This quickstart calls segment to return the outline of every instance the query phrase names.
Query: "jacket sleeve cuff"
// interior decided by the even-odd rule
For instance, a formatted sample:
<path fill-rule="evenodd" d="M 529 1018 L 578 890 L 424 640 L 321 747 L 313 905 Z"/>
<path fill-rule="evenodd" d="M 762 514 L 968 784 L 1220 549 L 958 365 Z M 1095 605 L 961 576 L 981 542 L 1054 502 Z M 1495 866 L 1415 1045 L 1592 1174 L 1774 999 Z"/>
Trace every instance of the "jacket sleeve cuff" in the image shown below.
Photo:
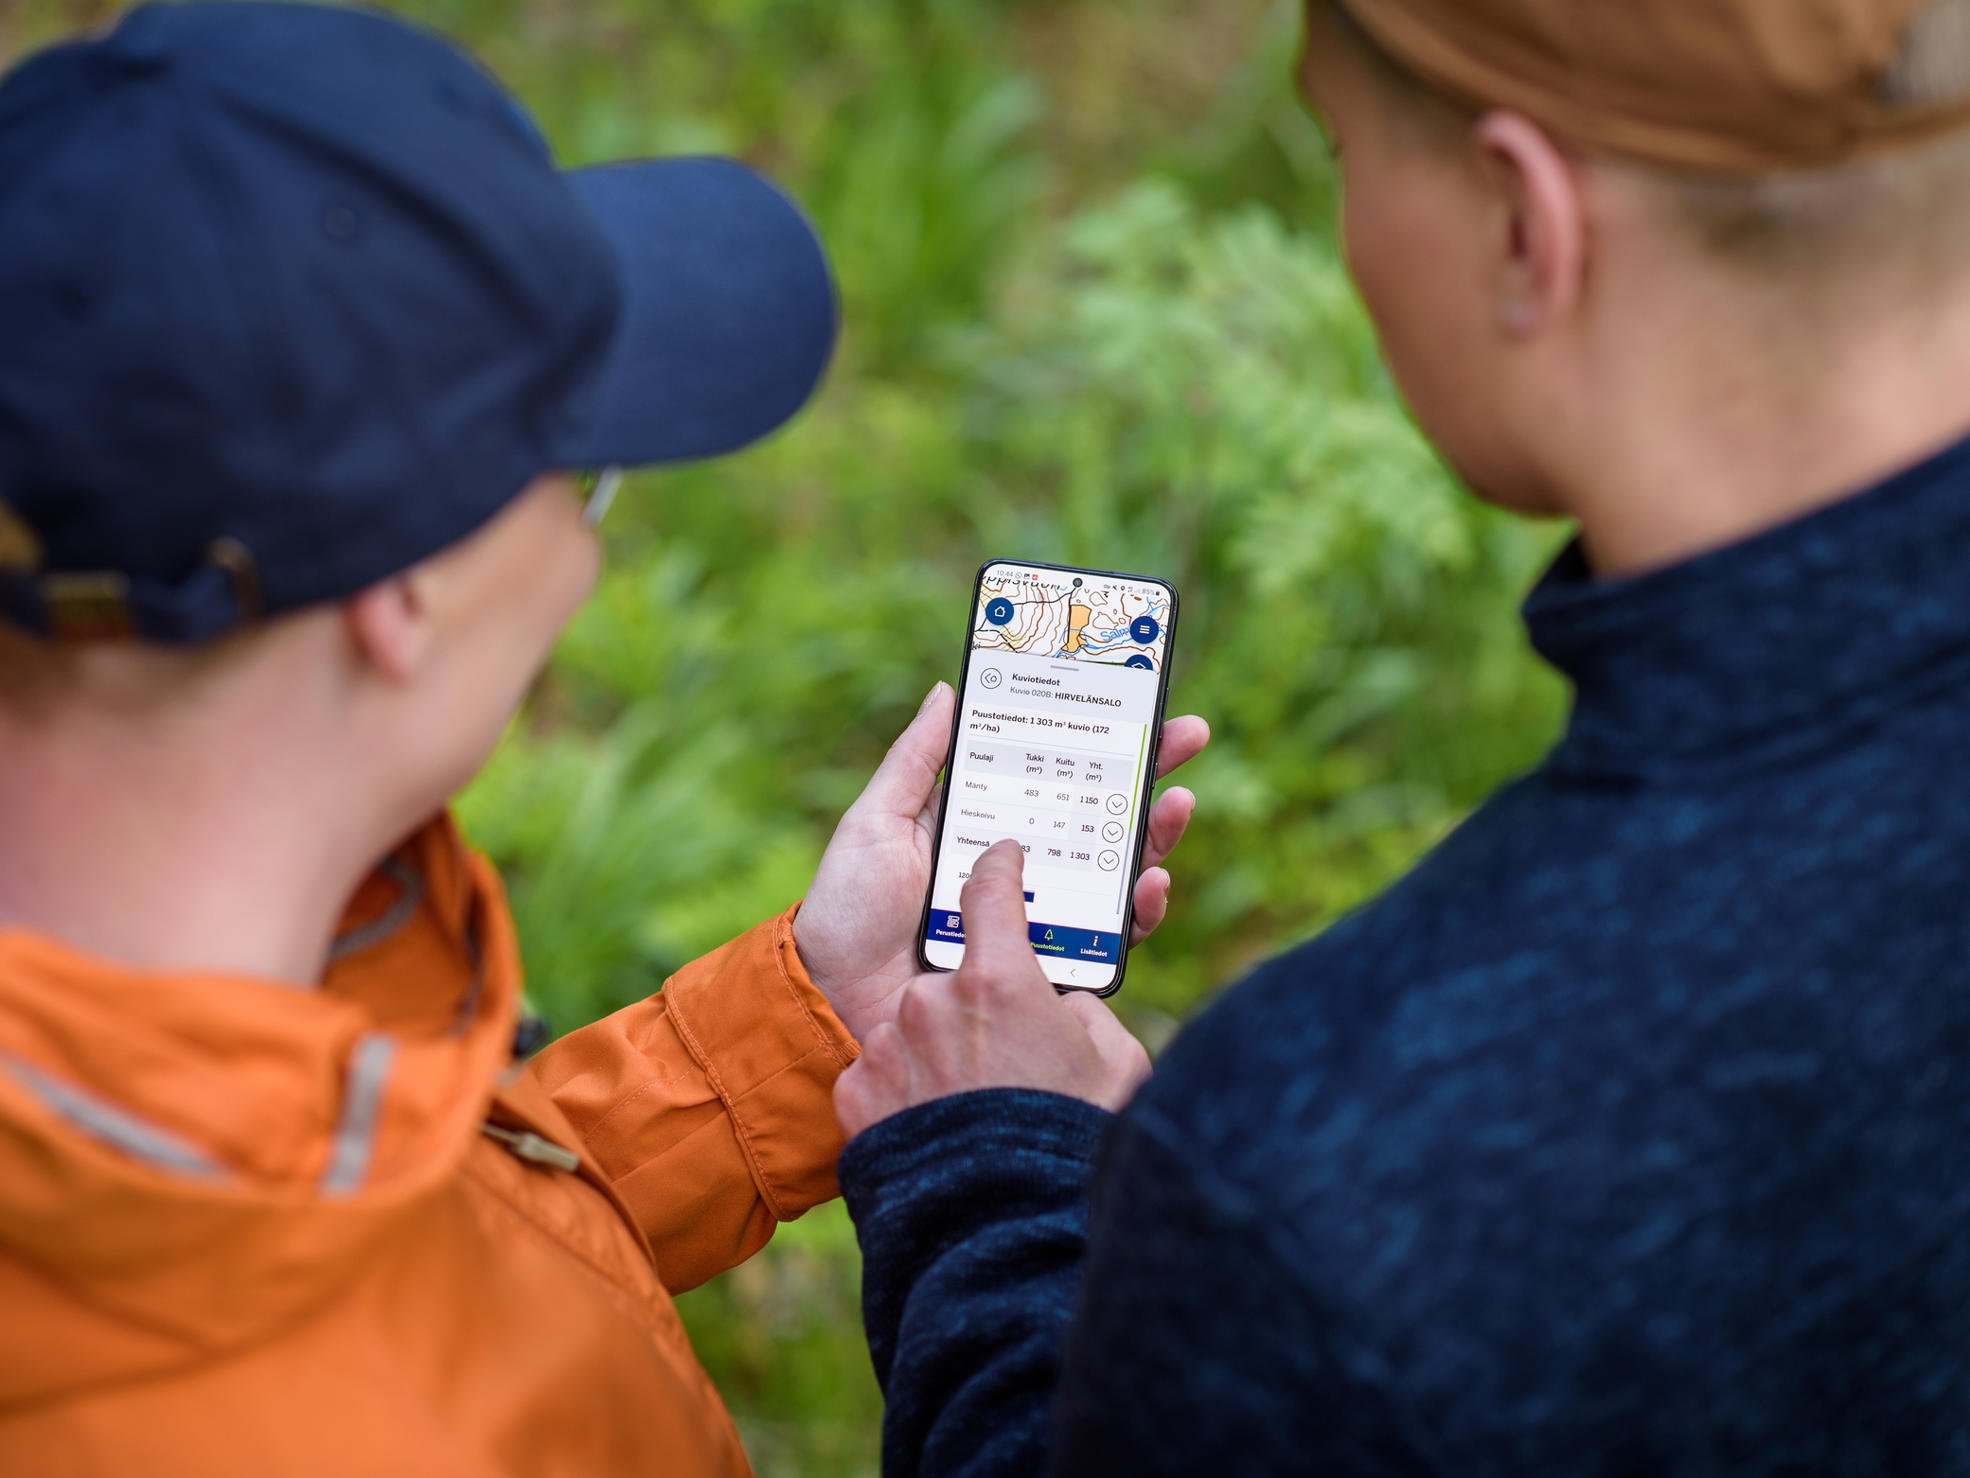
<path fill-rule="evenodd" d="M 776 1220 L 790 1220 L 837 1194 L 835 1165 L 842 1143 L 832 1103 L 833 1086 L 843 1070 L 859 1055 L 859 1047 L 807 974 L 794 945 L 791 927 L 798 905 L 679 971 L 663 989 L 675 1030 L 724 1105 L 763 1201 Z"/>

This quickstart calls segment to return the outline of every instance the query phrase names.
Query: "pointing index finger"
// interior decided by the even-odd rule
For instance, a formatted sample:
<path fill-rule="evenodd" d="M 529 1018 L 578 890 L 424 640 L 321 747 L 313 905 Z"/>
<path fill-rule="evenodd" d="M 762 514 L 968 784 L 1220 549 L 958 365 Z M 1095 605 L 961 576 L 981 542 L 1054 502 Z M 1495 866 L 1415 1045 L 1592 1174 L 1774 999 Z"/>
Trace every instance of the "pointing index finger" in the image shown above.
<path fill-rule="evenodd" d="M 968 968 L 984 973 L 1011 972 L 1039 974 L 1028 931 L 1023 889 L 1024 850 L 1017 841 L 1007 840 L 990 847 L 973 865 L 971 875 L 962 892 L 960 904 L 965 934 L 965 963 Z"/>

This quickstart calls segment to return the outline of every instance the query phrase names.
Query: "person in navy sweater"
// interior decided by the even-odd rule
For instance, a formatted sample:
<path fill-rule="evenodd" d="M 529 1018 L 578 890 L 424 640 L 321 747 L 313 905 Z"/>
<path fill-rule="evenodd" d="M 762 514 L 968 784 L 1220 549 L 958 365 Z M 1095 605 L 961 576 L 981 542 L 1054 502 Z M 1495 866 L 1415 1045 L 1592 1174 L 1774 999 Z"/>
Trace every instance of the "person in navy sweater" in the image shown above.
<path fill-rule="evenodd" d="M 1138 1092 L 1146 1061 L 1102 1007 L 1054 998 L 1022 943 L 1017 847 L 987 853 L 964 899 L 972 953 L 956 977 L 924 978 L 835 1091 L 850 1141 L 840 1175 L 866 1256 L 867 1331 L 886 1394 L 885 1467 L 892 1474 L 1970 1474 L 1970 133 L 1970 4 L 1911 0 L 1315 0 L 1303 78 L 1341 159 L 1348 259 L 1414 414 L 1476 494 L 1514 509 L 1575 519 L 1579 535 L 1527 602 L 1530 641 L 1574 686 L 1571 724 L 1543 765 L 1493 798 L 1390 893 L 1235 987 L 1182 1035 Z"/>

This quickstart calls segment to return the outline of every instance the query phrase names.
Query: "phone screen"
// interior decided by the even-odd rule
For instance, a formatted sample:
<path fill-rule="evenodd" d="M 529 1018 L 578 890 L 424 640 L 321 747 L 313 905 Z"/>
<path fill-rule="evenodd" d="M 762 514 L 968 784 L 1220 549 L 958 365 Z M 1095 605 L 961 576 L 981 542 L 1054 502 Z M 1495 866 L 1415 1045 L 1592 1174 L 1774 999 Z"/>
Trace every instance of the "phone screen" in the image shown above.
<path fill-rule="evenodd" d="M 1177 601 L 1173 587 L 1153 578 L 1003 561 L 985 565 L 976 588 L 921 950 L 928 967 L 954 971 L 964 958 L 961 889 L 981 851 L 1009 837 L 1022 843 L 1029 934 L 1045 974 L 1057 987 L 1108 993 L 1121 982 L 1160 727 Z"/>

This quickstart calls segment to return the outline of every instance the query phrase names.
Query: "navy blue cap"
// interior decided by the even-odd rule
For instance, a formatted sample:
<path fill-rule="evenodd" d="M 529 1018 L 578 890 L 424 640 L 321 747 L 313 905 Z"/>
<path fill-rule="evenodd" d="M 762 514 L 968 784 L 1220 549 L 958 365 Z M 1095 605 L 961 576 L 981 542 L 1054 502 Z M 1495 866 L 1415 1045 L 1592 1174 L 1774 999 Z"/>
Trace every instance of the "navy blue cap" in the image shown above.
<path fill-rule="evenodd" d="M 0 81 L 0 618 L 55 637 L 128 634 L 163 643 L 206 641 L 254 618 L 350 595 L 471 534 L 543 471 L 671 462 L 733 451 L 779 426 L 808 400 L 833 350 L 838 307 L 824 254 L 799 209 L 746 166 L 715 159 L 646 160 L 561 172 L 522 108 L 476 63 L 438 36 L 376 13 L 332 6 L 212 0 L 137 8 L 110 33 L 44 50 Z"/>

